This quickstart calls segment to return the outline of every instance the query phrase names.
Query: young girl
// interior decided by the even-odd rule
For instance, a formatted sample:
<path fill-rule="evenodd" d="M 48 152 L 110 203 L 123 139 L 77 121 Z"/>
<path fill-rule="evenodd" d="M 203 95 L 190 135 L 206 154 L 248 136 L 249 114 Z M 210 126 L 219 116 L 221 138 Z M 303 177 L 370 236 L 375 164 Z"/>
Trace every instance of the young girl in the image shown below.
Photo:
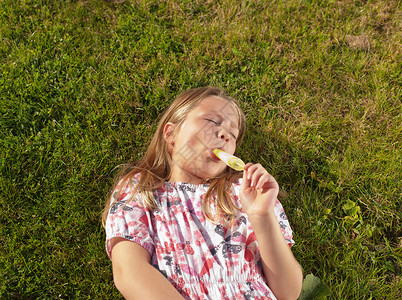
<path fill-rule="evenodd" d="M 259 164 L 248 163 L 240 173 L 228 167 L 215 156 L 212 150 L 216 148 L 234 154 L 243 137 L 245 130 L 245 119 L 237 101 L 227 96 L 218 88 L 204 87 L 189 90 L 179 95 L 164 114 L 145 155 L 141 160 L 127 166 L 118 178 L 104 213 L 107 252 L 112 261 L 114 280 L 119 291 L 128 299 L 297 299 L 301 291 L 302 272 L 290 249 L 293 244 L 292 232 L 282 207 L 277 198 L 279 187 L 275 179 Z"/>

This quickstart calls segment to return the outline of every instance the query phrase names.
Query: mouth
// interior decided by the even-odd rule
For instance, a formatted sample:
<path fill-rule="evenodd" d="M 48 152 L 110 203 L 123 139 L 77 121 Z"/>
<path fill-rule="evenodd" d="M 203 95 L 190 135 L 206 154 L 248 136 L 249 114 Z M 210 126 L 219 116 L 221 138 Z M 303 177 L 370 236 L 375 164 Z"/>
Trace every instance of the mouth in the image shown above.
<path fill-rule="evenodd" d="M 212 149 L 211 148 L 210 152 L 212 159 L 217 162 L 221 162 L 221 160 L 214 154 L 213 150 L 216 149 L 220 149 L 224 151 L 224 148 L 223 147 L 220 147 Z"/>

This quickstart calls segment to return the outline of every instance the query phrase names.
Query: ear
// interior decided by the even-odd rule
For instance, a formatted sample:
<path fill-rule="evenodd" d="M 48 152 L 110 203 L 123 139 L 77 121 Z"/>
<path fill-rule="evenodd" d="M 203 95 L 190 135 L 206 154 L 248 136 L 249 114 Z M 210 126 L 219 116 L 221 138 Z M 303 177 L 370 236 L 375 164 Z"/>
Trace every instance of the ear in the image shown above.
<path fill-rule="evenodd" d="M 172 148 L 174 145 L 174 132 L 176 128 L 176 126 L 174 123 L 170 122 L 168 122 L 164 127 L 163 132 L 163 136 L 165 140 L 169 147 L 170 148 Z"/>

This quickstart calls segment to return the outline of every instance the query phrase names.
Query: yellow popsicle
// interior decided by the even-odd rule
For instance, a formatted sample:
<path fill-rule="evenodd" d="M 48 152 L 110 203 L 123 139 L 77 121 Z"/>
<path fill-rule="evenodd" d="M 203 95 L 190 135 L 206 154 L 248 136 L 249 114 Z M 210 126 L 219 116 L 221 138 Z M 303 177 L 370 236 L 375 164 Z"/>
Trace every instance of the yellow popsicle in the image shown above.
<path fill-rule="evenodd" d="M 238 171 L 240 171 L 244 170 L 245 163 L 239 158 L 224 151 L 220 149 L 214 149 L 213 152 L 220 160 L 230 167 Z"/>

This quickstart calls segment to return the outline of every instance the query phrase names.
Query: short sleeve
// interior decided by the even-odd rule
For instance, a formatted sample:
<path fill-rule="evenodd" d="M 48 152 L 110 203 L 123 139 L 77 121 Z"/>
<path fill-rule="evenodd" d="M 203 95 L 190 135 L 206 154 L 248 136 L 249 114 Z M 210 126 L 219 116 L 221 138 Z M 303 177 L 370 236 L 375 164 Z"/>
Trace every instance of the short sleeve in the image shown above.
<path fill-rule="evenodd" d="M 290 247 L 292 247 L 295 243 L 293 239 L 293 233 L 286 215 L 283 207 L 281 203 L 277 200 L 274 208 L 275 214 L 277 218 L 283 235 L 285 239 L 289 246 Z"/>
<path fill-rule="evenodd" d="M 113 201 L 108 214 L 105 227 L 106 235 L 106 250 L 110 259 L 112 250 L 111 243 L 111 238 L 120 237 L 135 242 L 144 248 L 152 255 L 155 247 L 154 246 L 152 225 L 149 210 L 144 206 L 140 205 L 141 195 L 136 193 L 134 200 L 133 197 L 133 191 L 129 184 L 126 184 L 124 188 L 116 188 L 112 196 L 112 201 Z"/>

